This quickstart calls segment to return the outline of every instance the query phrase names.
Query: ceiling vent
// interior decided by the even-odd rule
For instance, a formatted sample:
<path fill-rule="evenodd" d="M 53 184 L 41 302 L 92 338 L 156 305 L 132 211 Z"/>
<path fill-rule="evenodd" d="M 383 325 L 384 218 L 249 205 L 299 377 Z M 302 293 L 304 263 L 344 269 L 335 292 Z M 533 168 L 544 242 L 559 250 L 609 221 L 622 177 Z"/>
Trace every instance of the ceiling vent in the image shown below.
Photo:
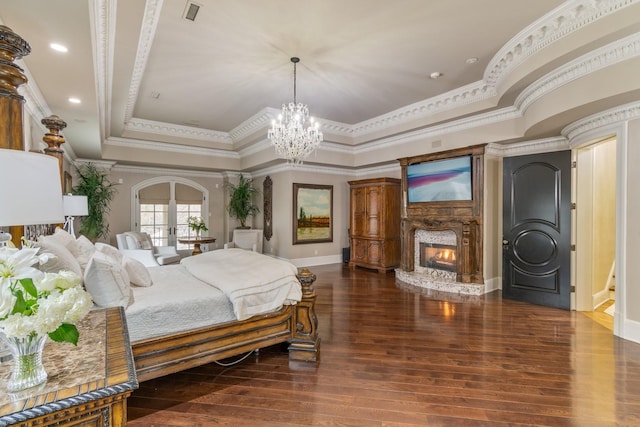
<path fill-rule="evenodd" d="M 195 21 L 196 16 L 201 6 L 201 5 L 198 4 L 190 1 L 187 1 L 185 9 L 183 16 L 183 18 L 191 21 Z"/>

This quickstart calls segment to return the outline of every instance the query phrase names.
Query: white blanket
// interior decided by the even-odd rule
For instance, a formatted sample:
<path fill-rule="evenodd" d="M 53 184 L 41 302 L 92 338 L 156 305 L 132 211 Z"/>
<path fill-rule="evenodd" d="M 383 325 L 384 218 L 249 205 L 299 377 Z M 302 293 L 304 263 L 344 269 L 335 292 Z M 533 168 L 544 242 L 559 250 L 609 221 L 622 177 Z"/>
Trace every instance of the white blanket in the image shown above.
<path fill-rule="evenodd" d="M 243 320 L 255 315 L 279 309 L 282 305 L 298 303 L 302 298 L 301 286 L 296 276 L 297 268 L 291 263 L 251 251 L 240 249 L 225 249 L 201 253 L 202 254 L 182 259 L 181 263 L 193 276 L 222 290 L 232 303 L 237 320 Z"/>

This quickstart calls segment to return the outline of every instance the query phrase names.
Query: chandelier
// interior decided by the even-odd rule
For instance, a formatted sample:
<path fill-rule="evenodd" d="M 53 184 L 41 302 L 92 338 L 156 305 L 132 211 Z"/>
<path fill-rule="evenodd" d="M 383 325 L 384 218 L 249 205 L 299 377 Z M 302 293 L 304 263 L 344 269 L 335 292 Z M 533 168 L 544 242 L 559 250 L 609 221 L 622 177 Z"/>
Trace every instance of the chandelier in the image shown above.
<path fill-rule="evenodd" d="M 278 156 L 286 159 L 288 163 L 296 165 L 302 164 L 304 159 L 322 142 L 323 135 L 319 128 L 319 123 L 314 121 L 314 119 L 309 117 L 309 111 L 307 106 L 301 103 L 297 103 L 296 96 L 296 65 L 301 59 L 292 56 L 291 61 L 294 65 L 293 92 L 294 95 L 292 103 L 282 105 L 282 113 L 278 115 L 278 120 L 272 120 L 272 126 L 268 133 L 268 138 L 274 146 Z M 307 120 L 309 121 L 309 126 L 306 126 Z"/>

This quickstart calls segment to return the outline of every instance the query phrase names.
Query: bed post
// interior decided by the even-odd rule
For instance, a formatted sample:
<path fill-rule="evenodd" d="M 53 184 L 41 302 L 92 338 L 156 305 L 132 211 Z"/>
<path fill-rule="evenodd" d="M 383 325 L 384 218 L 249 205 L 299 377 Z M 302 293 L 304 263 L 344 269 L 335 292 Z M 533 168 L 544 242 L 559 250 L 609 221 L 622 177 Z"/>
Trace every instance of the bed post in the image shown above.
<path fill-rule="evenodd" d="M 320 346 L 320 338 L 318 337 L 317 328 L 318 321 L 315 312 L 315 305 L 316 295 L 312 285 L 316 279 L 316 275 L 304 267 L 300 271 L 297 276 L 302 286 L 302 300 L 295 306 L 294 327 L 292 338 L 289 347 L 289 359 L 293 361 L 318 362 Z"/>

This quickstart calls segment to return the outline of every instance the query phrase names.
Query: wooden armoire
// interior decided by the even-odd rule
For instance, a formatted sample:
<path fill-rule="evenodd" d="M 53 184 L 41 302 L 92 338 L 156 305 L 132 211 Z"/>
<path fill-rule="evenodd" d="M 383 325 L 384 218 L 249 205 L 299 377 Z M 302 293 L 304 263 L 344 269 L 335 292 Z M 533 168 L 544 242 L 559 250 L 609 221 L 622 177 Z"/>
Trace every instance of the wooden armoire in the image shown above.
<path fill-rule="evenodd" d="M 380 178 L 349 181 L 350 187 L 350 256 L 349 265 L 352 269 L 357 266 L 374 269 L 382 274 L 399 266 L 401 255 L 401 179 L 386 178 Z"/>

